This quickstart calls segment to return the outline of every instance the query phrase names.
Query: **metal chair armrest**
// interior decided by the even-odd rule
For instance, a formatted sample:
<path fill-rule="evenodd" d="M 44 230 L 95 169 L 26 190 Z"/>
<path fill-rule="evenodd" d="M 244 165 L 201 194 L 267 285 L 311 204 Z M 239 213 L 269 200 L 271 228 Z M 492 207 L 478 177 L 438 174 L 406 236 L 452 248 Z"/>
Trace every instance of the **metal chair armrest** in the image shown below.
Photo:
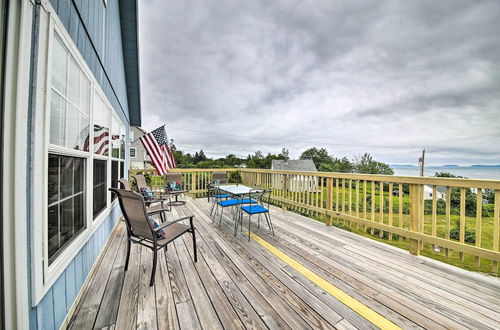
<path fill-rule="evenodd" d="M 157 230 L 163 229 L 175 223 L 189 219 L 190 219 L 190 224 L 193 229 L 193 221 L 194 215 L 190 216 L 188 216 L 170 221 L 163 224 L 156 228 L 154 228 L 154 231 L 159 231 Z"/>

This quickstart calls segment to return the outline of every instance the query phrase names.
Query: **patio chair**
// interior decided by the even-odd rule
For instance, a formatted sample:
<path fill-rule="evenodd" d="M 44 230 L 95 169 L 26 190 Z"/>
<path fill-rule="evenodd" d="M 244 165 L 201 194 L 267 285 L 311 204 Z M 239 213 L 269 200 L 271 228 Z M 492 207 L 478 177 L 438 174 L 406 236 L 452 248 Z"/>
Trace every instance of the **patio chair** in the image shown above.
<path fill-rule="evenodd" d="M 161 219 L 163 223 L 165 220 L 163 212 L 166 211 L 171 211 L 171 207 L 168 203 L 164 203 L 168 200 L 164 199 L 151 199 L 146 202 L 147 211 L 148 215 L 152 215 L 159 214 Z M 122 178 L 117 181 L 122 185 L 122 186 L 124 190 L 131 191 L 131 187 L 129 182 L 126 178 Z M 157 204 L 155 205 L 152 204 Z"/>
<path fill-rule="evenodd" d="M 257 202 L 256 200 L 249 198 L 245 196 L 240 196 L 242 197 L 238 198 L 227 199 L 223 201 L 220 201 L 215 204 L 216 206 L 214 214 L 212 221 L 214 221 L 214 220 L 217 215 L 217 211 L 220 206 L 221 208 L 219 219 L 219 229 L 221 225 L 224 208 L 231 207 L 236 207 L 242 205 L 252 204 L 256 204 Z M 238 216 L 238 212 L 232 215 L 234 219 L 237 220 Z M 235 225 L 236 223 L 238 221 L 235 221 Z M 235 227 L 236 229 L 236 224 Z"/>
<path fill-rule="evenodd" d="M 207 200 L 209 203 L 211 197 L 217 199 L 215 200 L 222 198 L 228 198 L 232 196 L 225 194 L 222 195 L 224 196 L 219 196 L 217 186 L 221 184 L 226 184 L 227 182 L 227 172 L 213 172 L 212 175 L 213 178 L 211 182 L 208 186 L 207 196 Z M 212 210 L 214 205 L 213 203 L 212 208 Z"/>
<path fill-rule="evenodd" d="M 155 194 L 152 190 L 152 188 L 148 186 L 145 178 L 144 175 L 139 174 L 131 176 L 135 179 L 138 192 L 145 197 L 146 203 L 147 205 L 148 203 L 148 199 L 160 200 L 166 198 L 161 194 Z"/>
<path fill-rule="evenodd" d="M 248 239 L 250 242 L 251 222 L 251 215 L 258 215 L 258 228 L 260 228 L 260 219 L 262 214 L 264 215 L 270 230 L 274 236 L 274 230 L 271 219 L 269 209 L 269 198 L 270 190 L 262 190 L 254 189 L 249 192 L 249 197 L 253 200 L 257 200 L 259 203 L 254 203 L 243 206 L 241 206 L 238 221 L 240 225 L 240 232 L 243 225 L 243 213 L 246 213 L 248 216 Z"/>
<path fill-rule="evenodd" d="M 179 195 L 189 192 L 188 190 L 182 189 L 182 173 L 166 173 L 166 181 L 165 192 L 170 196 L 174 196 L 175 200 L 168 203 L 175 206 L 179 205 L 183 205 L 187 202 L 178 199 Z M 191 188 L 196 191 L 195 187 Z"/>
<path fill-rule="evenodd" d="M 192 233 L 194 257 L 194 262 L 197 262 L 197 254 L 195 230 L 193 222 L 194 217 L 193 215 L 181 218 L 159 225 L 148 215 L 143 196 L 137 193 L 123 189 L 109 188 L 109 190 L 117 194 L 122 212 L 125 220 L 127 231 L 127 255 L 125 267 L 125 271 L 127 271 L 129 262 L 130 255 L 131 243 L 139 244 L 153 250 L 153 264 L 150 282 L 150 286 L 154 285 L 157 260 L 157 255 L 158 251 L 165 247 L 172 241 L 186 233 Z M 189 219 L 190 225 L 186 225 L 179 222 Z"/>

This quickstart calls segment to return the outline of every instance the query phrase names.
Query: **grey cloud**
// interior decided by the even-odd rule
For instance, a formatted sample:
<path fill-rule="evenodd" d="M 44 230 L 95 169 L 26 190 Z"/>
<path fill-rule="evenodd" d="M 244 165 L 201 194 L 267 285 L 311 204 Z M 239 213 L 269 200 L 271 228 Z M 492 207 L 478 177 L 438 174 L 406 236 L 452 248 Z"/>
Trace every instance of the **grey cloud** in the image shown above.
<path fill-rule="evenodd" d="M 324 146 L 337 156 L 352 156 L 365 150 L 373 153 L 376 159 L 394 163 L 415 163 L 418 148 L 428 147 L 431 161 L 437 164 L 457 161 L 499 163 L 493 146 L 500 145 L 500 125 L 497 119 L 500 109 L 500 38 L 500 1 L 254 1 L 156 1 L 140 1 L 140 36 L 143 113 L 143 126 L 148 130 L 164 123 L 180 148 L 192 151 L 201 148 L 213 155 L 237 154 L 244 155 L 256 150 L 279 152 L 282 146 L 289 147 L 294 158 L 311 145 Z"/>

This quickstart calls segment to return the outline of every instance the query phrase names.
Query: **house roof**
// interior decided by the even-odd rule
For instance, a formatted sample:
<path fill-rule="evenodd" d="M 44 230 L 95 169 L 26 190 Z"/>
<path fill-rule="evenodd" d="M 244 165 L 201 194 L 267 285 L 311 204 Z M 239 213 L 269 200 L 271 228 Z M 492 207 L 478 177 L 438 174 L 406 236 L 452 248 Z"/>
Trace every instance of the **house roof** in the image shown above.
<path fill-rule="evenodd" d="M 137 18 L 137 0 L 122 0 L 119 2 L 120 10 L 120 14 L 122 41 L 127 93 L 127 97 L 129 112 L 130 126 L 141 126 L 141 105 L 140 94 L 139 71 L 138 39 Z"/>
<path fill-rule="evenodd" d="M 272 160 L 272 169 L 277 170 L 302 171 L 311 171 L 316 172 L 317 170 L 314 163 L 311 159 L 307 159 L 305 160 Z"/>

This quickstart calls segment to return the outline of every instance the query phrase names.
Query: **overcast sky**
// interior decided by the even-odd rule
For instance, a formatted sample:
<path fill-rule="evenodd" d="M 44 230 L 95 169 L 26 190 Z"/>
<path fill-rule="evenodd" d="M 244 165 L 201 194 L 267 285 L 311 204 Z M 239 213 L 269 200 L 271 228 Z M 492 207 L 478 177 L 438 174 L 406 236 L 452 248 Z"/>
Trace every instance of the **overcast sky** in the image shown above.
<path fill-rule="evenodd" d="M 310 146 L 326 147 L 335 157 L 351 157 L 368 151 L 378 160 L 394 164 L 416 164 L 421 148 L 427 148 L 427 164 L 500 164 L 500 1 L 381 1 L 325 1 L 230 0 L 194 1 L 140 0 L 139 6 L 142 109 L 143 127 L 149 131 L 164 123 L 179 149 L 191 152 L 202 149 L 211 157 L 234 154 L 242 157 L 257 150 L 276 153 L 286 146 L 294 159 Z"/>

